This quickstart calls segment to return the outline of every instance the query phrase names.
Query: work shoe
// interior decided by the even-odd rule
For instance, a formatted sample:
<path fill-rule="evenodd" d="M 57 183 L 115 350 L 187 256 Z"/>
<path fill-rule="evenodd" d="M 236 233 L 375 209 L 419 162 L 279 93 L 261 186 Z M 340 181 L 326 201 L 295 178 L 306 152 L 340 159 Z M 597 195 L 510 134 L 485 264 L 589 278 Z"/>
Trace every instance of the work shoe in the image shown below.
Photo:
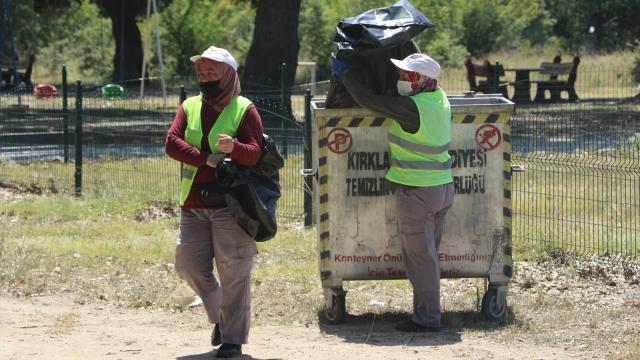
<path fill-rule="evenodd" d="M 213 346 L 217 346 L 222 344 L 221 335 L 218 324 L 215 324 L 214 328 L 211 335 L 211 345 Z"/>
<path fill-rule="evenodd" d="M 229 358 L 238 356 L 242 355 L 241 346 L 240 344 L 223 343 L 218 350 L 216 354 L 216 358 Z"/>
<path fill-rule="evenodd" d="M 438 332 L 442 329 L 440 327 L 424 326 L 416 323 L 411 320 L 409 320 L 396 325 L 395 328 L 396 330 L 404 332 Z"/>

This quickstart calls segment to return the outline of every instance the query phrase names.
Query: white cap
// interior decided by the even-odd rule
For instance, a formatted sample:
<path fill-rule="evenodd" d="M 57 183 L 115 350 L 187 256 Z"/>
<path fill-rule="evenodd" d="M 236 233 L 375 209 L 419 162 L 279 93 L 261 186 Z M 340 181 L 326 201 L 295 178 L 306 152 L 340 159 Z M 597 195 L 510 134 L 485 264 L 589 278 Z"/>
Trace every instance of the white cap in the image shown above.
<path fill-rule="evenodd" d="M 230 53 L 226 49 L 220 48 L 213 46 L 211 46 L 202 53 L 202 55 L 196 55 L 191 57 L 190 59 L 193 63 L 202 58 L 206 58 L 212 60 L 225 63 L 231 66 L 235 70 L 237 71 L 237 65 L 236 61 Z"/>
<path fill-rule="evenodd" d="M 441 69 L 440 65 L 434 60 L 430 57 L 424 54 L 419 53 L 415 53 L 406 57 L 404 60 L 390 59 L 393 64 L 402 70 L 416 72 L 429 77 L 433 79 L 437 79 L 440 75 Z"/>

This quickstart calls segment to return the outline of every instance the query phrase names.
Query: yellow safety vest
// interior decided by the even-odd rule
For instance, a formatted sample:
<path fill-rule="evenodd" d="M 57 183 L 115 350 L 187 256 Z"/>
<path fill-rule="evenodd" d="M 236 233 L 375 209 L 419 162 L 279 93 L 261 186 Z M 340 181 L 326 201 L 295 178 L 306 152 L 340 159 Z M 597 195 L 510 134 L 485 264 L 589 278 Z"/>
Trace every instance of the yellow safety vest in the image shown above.
<path fill-rule="evenodd" d="M 225 134 L 234 137 L 247 109 L 253 103 L 249 100 L 240 96 L 235 96 L 218 117 L 207 137 L 212 153 L 220 153 L 216 148 L 218 134 Z M 187 117 L 187 127 L 185 131 L 185 141 L 191 145 L 201 149 L 201 145 L 203 136 L 201 117 L 202 99 L 200 95 L 188 99 L 184 101 L 183 108 Z M 181 165 L 181 177 L 180 206 L 184 205 L 192 186 L 198 167 L 183 163 Z"/>
<path fill-rule="evenodd" d="M 443 89 L 432 92 L 423 92 L 410 97 L 415 103 L 418 109 L 420 117 L 420 128 L 415 134 L 406 133 L 395 120 L 390 127 L 388 133 L 391 155 L 391 166 L 385 177 L 390 181 L 401 184 L 413 186 L 433 186 L 445 184 L 452 182 L 451 160 L 448 151 L 451 141 L 451 111 L 450 104 Z"/>

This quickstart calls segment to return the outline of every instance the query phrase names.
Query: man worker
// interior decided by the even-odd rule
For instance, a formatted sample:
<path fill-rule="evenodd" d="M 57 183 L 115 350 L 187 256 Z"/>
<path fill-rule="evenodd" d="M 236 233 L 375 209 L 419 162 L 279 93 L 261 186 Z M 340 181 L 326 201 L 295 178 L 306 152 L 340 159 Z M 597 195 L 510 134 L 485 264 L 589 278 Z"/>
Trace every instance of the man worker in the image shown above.
<path fill-rule="evenodd" d="M 226 206 L 223 192 L 216 196 L 216 164 L 226 156 L 241 166 L 254 166 L 260 158 L 263 138 L 263 128 L 260 116 L 251 101 L 239 95 L 240 87 L 236 61 L 227 50 L 211 46 L 200 55 L 191 57 L 200 89 L 200 95 L 188 99 L 179 107 L 172 125 L 168 132 L 165 146 L 167 155 L 181 163 L 180 218 L 179 226 L 180 232 L 176 250 L 175 268 L 178 275 L 190 285 L 202 300 L 210 323 L 215 324 L 211 338 L 212 346 L 221 345 L 216 354 L 219 359 L 242 355 L 241 346 L 247 342 L 250 324 L 250 278 L 254 257 L 257 253 L 256 241 L 239 226 Z M 220 279 L 220 283 L 212 274 L 214 259 Z M 201 190 L 206 187 L 206 197 Z"/>
<path fill-rule="evenodd" d="M 440 267 L 438 252 L 444 229 L 446 213 L 453 204 L 454 191 L 450 157 L 448 151 L 451 141 L 451 109 L 446 95 L 437 83 L 442 69 L 437 62 L 427 55 L 415 53 L 402 60 L 390 59 L 397 69 L 399 77 L 397 84 L 398 96 L 387 96 L 375 94 L 357 81 L 349 71 L 349 66 L 345 61 L 333 58 L 332 73 L 341 79 L 348 92 L 359 105 L 383 114 L 394 121 L 389 128 L 388 135 L 391 158 L 391 165 L 385 177 L 395 191 L 400 229 L 403 260 L 407 276 L 413 288 L 413 314 L 408 321 L 396 325 L 396 330 L 408 332 L 435 332 L 440 330 L 441 324 L 440 295 Z"/>

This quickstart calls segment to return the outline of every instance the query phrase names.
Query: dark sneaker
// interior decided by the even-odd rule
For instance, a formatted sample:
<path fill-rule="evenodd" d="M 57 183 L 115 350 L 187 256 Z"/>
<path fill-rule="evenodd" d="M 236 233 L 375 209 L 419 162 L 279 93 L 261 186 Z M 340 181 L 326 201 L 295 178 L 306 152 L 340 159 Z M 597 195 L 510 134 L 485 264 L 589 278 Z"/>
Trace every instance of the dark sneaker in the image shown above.
<path fill-rule="evenodd" d="M 214 328 L 211 335 L 211 345 L 213 346 L 217 346 L 222 344 L 221 335 L 218 324 L 215 324 Z"/>
<path fill-rule="evenodd" d="M 439 332 L 441 328 L 440 327 L 424 326 L 416 323 L 411 320 L 408 320 L 408 321 L 397 324 L 395 327 L 396 330 L 404 332 Z"/>
<path fill-rule="evenodd" d="M 242 355 L 241 346 L 242 345 L 238 344 L 223 343 L 218 350 L 216 354 L 216 358 L 230 358 Z"/>

